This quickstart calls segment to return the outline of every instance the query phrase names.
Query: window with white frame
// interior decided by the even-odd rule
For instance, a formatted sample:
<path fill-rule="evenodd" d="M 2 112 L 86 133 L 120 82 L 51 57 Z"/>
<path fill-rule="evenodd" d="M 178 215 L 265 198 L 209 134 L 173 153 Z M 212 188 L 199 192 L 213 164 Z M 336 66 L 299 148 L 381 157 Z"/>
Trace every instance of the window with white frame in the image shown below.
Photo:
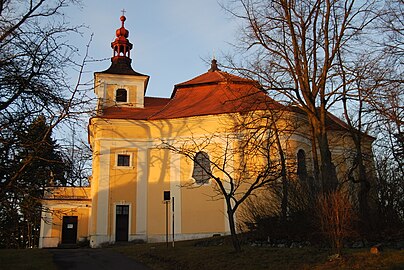
<path fill-rule="evenodd" d="M 120 167 L 130 167 L 130 162 L 131 158 L 130 154 L 118 154 L 117 157 L 117 166 Z"/>

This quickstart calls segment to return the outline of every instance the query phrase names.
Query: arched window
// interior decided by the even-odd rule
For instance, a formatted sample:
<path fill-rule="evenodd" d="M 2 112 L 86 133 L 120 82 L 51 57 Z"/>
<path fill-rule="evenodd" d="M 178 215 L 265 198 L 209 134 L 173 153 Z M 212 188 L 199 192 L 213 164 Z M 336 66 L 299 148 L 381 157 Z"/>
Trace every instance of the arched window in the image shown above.
<path fill-rule="evenodd" d="M 127 102 L 127 90 L 122 88 L 116 90 L 116 102 Z"/>
<path fill-rule="evenodd" d="M 197 184 L 201 184 L 200 185 L 208 183 L 208 182 L 211 177 L 211 166 L 209 156 L 207 153 L 201 151 L 201 152 L 196 153 L 194 161 L 194 164 L 192 176 L 195 180 Z"/>
<path fill-rule="evenodd" d="M 299 180 L 304 181 L 307 179 L 307 175 L 306 158 L 305 152 L 303 149 L 299 149 L 298 153 L 297 154 L 297 174 L 299 178 Z"/>

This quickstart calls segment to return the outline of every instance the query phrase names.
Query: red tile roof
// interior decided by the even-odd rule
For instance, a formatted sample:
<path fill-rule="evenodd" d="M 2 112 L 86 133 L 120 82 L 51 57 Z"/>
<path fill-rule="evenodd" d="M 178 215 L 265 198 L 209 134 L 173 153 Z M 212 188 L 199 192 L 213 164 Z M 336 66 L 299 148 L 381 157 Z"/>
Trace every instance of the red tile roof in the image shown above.
<path fill-rule="evenodd" d="M 145 97 L 144 100 L 144 108 L 119 107 L 116 106 L 103 109 L 103 114 L 97 117 L 103 118 L 114 119 L 124 119 L 141 120 L 145 120 L 163 108 L 170 100 L 169 98 Z"/>
<path fill-rule="evenodd" d="M 214 84 L 222 82 L 235 83 L 233 84 L 242 83 L 252 84 L 258 86 L 257 82 L 255 81 L 244 78 L 230 74 L 229 73 L 218 70 L 213 70 L 215 71 L 209 71 L 194 78 L 185 82 L 177 84 L 174 89 L 186 87 L 191 87 L 197 85 L 210 84 Z"/>
<path fill-rule="evenodd" d="M 215 85 L 206 85 L 196 86 L 189 88 L 179 88 L 170 102 L 164 109 L 154 115 L 151 119 L 162 119 L 197 116 L 204 115 L 211 115 L 236 112 L 243 112 L 277 107 L 281 107 L 281 105 L 275 102 L 264 93 L 252 85 L 247 84 L 241 85 L 217 84 Z"/>
<path fill-rule="evenodd" d="M 259 85 L 254 81 L 246 79 L 218 70 L 212 70 L 190 80 L 176 85 L 173 93 L 171 99 L 155 98 L 145 97 L 145 104 L 144 108 L 109 107 L 103 110 L 102 118 L 117 119 L 149 120 L 156 119 L 165 119 L 219 114 L 235 112 L 242 112 L 260 109 L 279 108 L 283 107 L 271 98 L 265 93 L 259 89 Z"/>
<path fill-rule="evenodd" d="M 214 69 L 185 82 L 175 85 L 171 98 L 165 98 L 145 97 L 144 102 L 144 108 L 113 107 L 105 108 L 102 115 L 97 117 L 113 119 L 149 120 L 168 119 L 219 114 L 270 109 L 281 109 L 294 111 L 298 113 L 306 114 L 300 107 L 287 107 L 282 105 L 271 98 L 263 91 L 260 90 L 259 84 L 255 81 L 243 78 L 221 71 L 218 69 Z M 327 117 L 327 129 L 348 131 L 348 125 L 337 117 L 329 113 Z"/>
<path fill-rule="evenodd" d="M 336 116 L 328 112 L 327 114 L 326 121 L 326 127 L 332 130 L 338 130 L 345 131 L 349 131 L 350 127 L 349 125 L 342 120 Z"/>

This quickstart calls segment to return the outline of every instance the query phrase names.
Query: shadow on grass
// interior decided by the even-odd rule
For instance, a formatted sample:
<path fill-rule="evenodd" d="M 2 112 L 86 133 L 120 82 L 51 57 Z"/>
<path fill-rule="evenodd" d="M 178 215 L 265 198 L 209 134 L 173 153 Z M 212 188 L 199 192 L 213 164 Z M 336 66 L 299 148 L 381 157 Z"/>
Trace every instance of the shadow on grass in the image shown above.
<path fill-rule="evenodd" d="M 186 241 L 177 243 L 174 248 L 170 247 L 167 248 L 165 244 L 145 244 L 121 247 L 115 247 L 116 251 L 120 252 L 128 256 L 132 257 L 154 269 L 174 270 L 198 269 L 196 270 L 215 269 L 243 269 L 247 270 L 268 269 L 317 269 L 321 270 L 328 269 L 404 269 L 404 251 L 394 250 L 386 250 L 378 255 L 373 255 L 366 249 L 357 250 L 349 249 L 343 251 L 345 255 L 341 258 L 329 261 L 330 251 L 313 247 L 297 248 L 282 248 L 260 247 L 243 246 L 243 251 L 239 253 L 234 252 L 231 245 L 224 241 L 222 245 L 209 246 L 199 245 L 200 241 Z"/>
<path fill-rule="evenodd" d="M 52 255 L 45 249 L 0 249 L 0 269 L 5 270 L 11 269 L 16 270 L 28 270 L 26 269 L 35 270 L 53 270 L 57 269 L 52 260 Z"/>
<path fill-rule="evenodd" d="M 404 269 L 404 250 L 384 250 L 378 255 L 370 254 L 369 249 L 346 249 L 342 258 L 329 261 L 330 251 L 313 247 L 295 248 L 279 248 L 243 246 L 242 253 L 236 253 L 227 241 L 215 241 L 215 245 L 201 245 L 201 240 L 198 241 L 191 241 L 177 242 L 175 247 L 166 247 L 165 243 L 153 244 L 142 244 L 108 247 L 147 265 L 153 269 L 160 270 L 192 270 L 219 269 L 223 270 L 232 269 L 254 270 L 265 269 L 292 269 L 296 270 L 307 269 L 327 270 L 336 269 L 391 269 L 395 270 Z M 0 249 L 0 269 L 12 269 L 53 270 L 57 268 L 53 263 L 51 254 L 45 249 L 36 249 L 16 250 Z"/>

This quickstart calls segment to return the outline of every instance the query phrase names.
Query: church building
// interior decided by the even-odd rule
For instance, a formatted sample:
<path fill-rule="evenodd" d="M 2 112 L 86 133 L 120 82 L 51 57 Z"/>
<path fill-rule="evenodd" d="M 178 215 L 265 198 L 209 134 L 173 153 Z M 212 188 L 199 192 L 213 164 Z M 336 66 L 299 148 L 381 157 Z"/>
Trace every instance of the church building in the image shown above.
<path fill-rule="evenodd" d="M 98 99 L 95 116 L 88 120 L 88 138 L 92 151 L 92 174 L 89 187 L 48 187 L 44 198 L 39 247 L 56 247 L 62 244 L 75 244 L 81 241 L 89 241 L 90 247 L 99 247 L 104 244 L 125 241 L 165 242 L 168 233 L 177 240 L 201 238 L 219 234 L 225 235 L 230 233 L 224 200 L 218 194 L 217 185 L 210 175 L 215 173 L 229 189 L 235 174 L 251 177 L 270 160 L 276 160 L 276 150 L 263 145 L 269 141 L 264 139 L 258 144 L 271 154 L 260 156 L 252 150 L 244 154 L 249 157 L 247 162 L 242 162 L 241 155 L 233 154 L 247 137 L 241 130 L 256 124 L 242 122 L 258 115 L 259 126 L 277 112 L 278 129 L 282 131 L 280 139 L 288 156 L 306 177 L 312 173 L 311 153 L 312 149 L 307 119 L 299 108 L 285 107 L 268 96 L 255 81 L 230 74 L 219 69 L 214 58 L 208 71 L 187 81 L 175 85 L 170 98 L 159 98 L 146 96 L 150 76 L 132 70 L 130 53 L 133 46 L 128 40 L 129 32 L 124 25 L 126 18 L 121 16 L 122 25 L 116 32 L 116 38 L 111 44 L 113 55 L 109 69 L 94 74 L 94 90 Z M 333 157 L 345 156 L 346 125 L 330 114 L 330 143 L 333 147 Z M 268 134 L 268 129 L 265 133 L 255 134 L 254 140 Z M 340 175 L 344 170 L 344 165 L 339 170 Z M 367 144 L 370 152 L 371 139 Z"/>

